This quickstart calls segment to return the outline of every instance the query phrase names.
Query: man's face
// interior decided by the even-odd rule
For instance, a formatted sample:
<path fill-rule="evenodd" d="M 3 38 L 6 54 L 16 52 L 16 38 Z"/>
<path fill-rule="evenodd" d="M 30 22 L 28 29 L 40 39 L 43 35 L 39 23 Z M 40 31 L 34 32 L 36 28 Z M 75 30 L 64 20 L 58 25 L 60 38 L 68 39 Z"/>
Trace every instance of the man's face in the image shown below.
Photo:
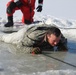
<path fill-rule="evenodd" d="M 58 44 L 61 38 L 61 35 L 58 37 L 55 36 L 55 34 L 50 34 L 52 35 L 47 35 L 47 37 L 48 41 L 51 46 L 54 46 Z"/>

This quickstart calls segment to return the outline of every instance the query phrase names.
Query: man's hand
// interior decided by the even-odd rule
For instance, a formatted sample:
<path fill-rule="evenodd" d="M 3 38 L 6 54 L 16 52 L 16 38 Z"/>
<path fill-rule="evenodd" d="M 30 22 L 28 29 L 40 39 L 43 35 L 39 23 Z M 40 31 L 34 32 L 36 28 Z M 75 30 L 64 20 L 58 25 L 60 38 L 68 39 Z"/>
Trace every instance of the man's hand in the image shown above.
<path fill-rule="evenodd" d="M 42 6 L 40 5 L 36 8 L 37 12 L 41 12 L 42 10 Z"/>
<path fill-rule="evenodd" d="M 33 47 L 30 53 L 35 54 L 41 54 L 42 52 L 39 47 L 35 47 L 34 49 Z"/>

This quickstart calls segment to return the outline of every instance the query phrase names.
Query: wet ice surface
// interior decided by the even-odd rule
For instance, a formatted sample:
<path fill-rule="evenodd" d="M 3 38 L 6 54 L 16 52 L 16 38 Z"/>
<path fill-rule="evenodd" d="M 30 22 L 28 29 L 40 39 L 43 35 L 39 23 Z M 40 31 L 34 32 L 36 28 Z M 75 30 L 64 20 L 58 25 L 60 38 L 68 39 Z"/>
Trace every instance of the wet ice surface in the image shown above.
<path fill-rule="evenodd" d="M 13 54 L 8 51 L 11 50 L 12 46 L 11 48 L 12 45 L 4 43 L 5 42 L 0 42 L 0 75 L 51 75 L 49 74 L 56 75 L 62 75 L 60 74 L 69 75 L 76 75 L 76 66 L 75 68 L 76 64 L 76 62 L 75 58 L 76 60 L 76 54 L 74 53 L 69 52 L 71 51 L 67 52 L 47 52 L 45 53 L 44 51 L 44 54 L 39 55 L 23 54 Z M 71 63 L 73 65 L 70 65 Z M 70 64 L 68 64 L 69 62 Z M 55 58 L 52 58 L 53 57 Z"/>

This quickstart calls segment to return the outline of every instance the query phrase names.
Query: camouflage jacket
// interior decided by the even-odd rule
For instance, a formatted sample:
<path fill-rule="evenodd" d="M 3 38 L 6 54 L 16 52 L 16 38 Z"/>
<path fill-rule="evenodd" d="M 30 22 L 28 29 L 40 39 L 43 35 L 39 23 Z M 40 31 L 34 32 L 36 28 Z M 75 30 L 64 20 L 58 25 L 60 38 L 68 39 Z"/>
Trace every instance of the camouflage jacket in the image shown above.
<path fill-rule="evenodd" d="M 25 33 L 24 38 L 23 36 L 22 44 L 23 46 L 32 48 L 33 47 L 38 47 L 36 46 L 41 45 L 42 41 L 45 42 L 43 40 L 46 33 L 48 29 L 52 27 L 53 26 L 57 26 L 52 24 L 51 25 L 41 24 L 43 25 L 38 25 L 29 27 Z M 58 47 L 64 45 L 65 45 L 65 38 L 62 34 L 62 37 L 58 45 Z M 48 46 L 51 46 L 46 42 L 45 46 L 42 47 L 45 47 L 47 43 Z"/>

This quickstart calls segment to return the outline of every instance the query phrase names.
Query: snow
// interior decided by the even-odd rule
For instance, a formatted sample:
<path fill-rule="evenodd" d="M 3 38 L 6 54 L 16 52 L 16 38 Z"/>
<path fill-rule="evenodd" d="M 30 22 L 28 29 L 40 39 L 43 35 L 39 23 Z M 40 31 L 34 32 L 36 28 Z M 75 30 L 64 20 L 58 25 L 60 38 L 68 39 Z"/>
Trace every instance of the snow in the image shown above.
<path fill-rule="evenodd" d="M 76 21 L 74 20 L 66 20 L 57 18 L 50 15 L 44 15 L 40 14 L 39 16 L 35 15 L 34 18 L 35 21 L 39 20 L 43 22 L 38 24 L 39 25 L 44 24 L 51 25 L 49 24 L 54 24 L 58 27 L 59 27 L 62 32 L 67 39 L 68 39 L 68 44 L 69 42 L 68 46 L 76 50 Z M 2 41 L 8 43 L 16 44 L 20 44 L 22 39 L 23 39 L 24 35 L 24 34 L 29 26 L 24 26 L 25 27 L 21 29 L 17 32 L 12 33 L 8 34 L 4 33 L 0 31 L 0 41 Z M 49 70 L 44 72 L 40 72 L 29 74 L 21 74 L 17 73 L 14 75 L 76 75 L 76 71 L 72 70 Z M 2 27 L 7 20 L 5 17 L 4 19 L 1 15 L 0 20 L 0 27 Z M 15 18 L 14 21 L 16 22 L 20 22 L 21 20 L 20 15 L 19 17 L 16 13 L 16 16 L 13 17 Z M 9 67 L 11 69 L 14 71 L 17 70 L 16 68 L 12 67 L 13 68 Z M 0 74 L 1 75 L 5 75 L 2 71 Z M 30 26 L 35 25 L 37 24 L 31 24 Z M 7 0 L 4 1 L 6 2 Z"/>
<path fill-rule="evenodd" d="M 61 30 L 64 35 L 68 40 L 68 44 L 69 42 L 68 47 L 74 49 L 75 49 L 75 50 L 71 52 L 76 53 L 76 50 L 75 52 L 76 48 L 76 32 L 75 34 L 76 30 L 76 24 L 75 26 L 76 21 L 72 21 L 59 19 L 54 17 L 41 15 L 42 16 L 36 16 L 36 18 L 34 17 L 35 20 L 41 20 L 42 22 L 43 23 L 33 24 L 29 25 L 31 26 L 26 26 L 26 25 L 21 29 L 17 32 L 12 33 L 8 34 L 0 32 L 0 41 L 5 41 L 3 42 L 15 44 L 20 46 L 21 42 L 21 41 L 23 38 L 26 31 L 28 27 L 35 25 L 48 24 L 46 25 L 54 24 L 61 29 Z M 29 74 L 23 74 L 18 72 L 17 74 L 17 70 L 19 70 L 15 67 L 10 67 L 9 65 L 10 70 L 12 71 L 16 71 L 15 75 L 62 75 L 60 74 L 67 75 L 76 75 L 76 71 L 74 70 L 66 69 L 68 70 L 48 70 L 44 72 L 36 72 Z M 6 21 L 7 20 L 2 20 L 2 17 L 0 20 L 4 21 L 5 23 Z M 20 18 L 16 19 L 15 22 L 17 21 L 21 21 L 19 20 L 18 19 Z M 1 25 L 2 28 L 3 24 L 3 22 Z M 6 75 L 4 73 L 1 75 Z"/>
<path fill-rule="evenodd" d="M 42 23 L 38 23 L 37 25 L 45 24 L 50 25 L 50 24 L 54 24 L 61 29 L 62 32 L 67 39 L 68 37 L 68 40 L 71 40 L 76 41 L 75 38 L 76 40 L 76 32 L 75 34 L 76 30 L 76 24 L 75 26 L 76 21 L 72 21 L 59 19 L 54 17 L 48 16 L 49 15 L 45 16 L 44 15 L 42 16 L 43 15 L 35 17 L 34 18 L 35 21 L 38 20 L 42 21 Z M 14 43 L 12 44 L 16 43 L 15 44 L 19 43 L 22 39 L 22 38 L 24 35 L 24 34 L 29 26 L 27 26 L 25 24 L 24 28 L 21 29 L 17 32 L 9 34 L 3 34 L 3 36 L 1 32 L 0 37 L 1 39 L 0 40 L 1 40 L 8 43 Z M 18 20 L 19 18 L 14 21 L 17 22 L 15 21 L 19 22 L 21 20 Z M 1 17 L 1 21 L 3 22 L 7 22 L 4 20 L 3 21 Z M 35 25 L 37 24 L 31 24 L 30 26 Z M 0 25 L 2 26 L 0 27 L 2 27 L 4 23 Z M 16 16 L 16 18 L 17 18 L 17 17 Z M 40 17 L 41 17 L 41 18 L 40 19 Z M 12 40 L 11 41 L 11 39 L 12 39 Z"/>
<path fill-rule="evenodd" d="M 72 71 L 66 70 L 62 70 L 58 71 L 60 70 L 54 70 L 56 71 L 52 70 L 51 71 L 41 72 L 30 74 L 27 75 L 70 75 L 74 74 L 75 75 L 76 73 L 76 71 L 70 70 Z"/>

